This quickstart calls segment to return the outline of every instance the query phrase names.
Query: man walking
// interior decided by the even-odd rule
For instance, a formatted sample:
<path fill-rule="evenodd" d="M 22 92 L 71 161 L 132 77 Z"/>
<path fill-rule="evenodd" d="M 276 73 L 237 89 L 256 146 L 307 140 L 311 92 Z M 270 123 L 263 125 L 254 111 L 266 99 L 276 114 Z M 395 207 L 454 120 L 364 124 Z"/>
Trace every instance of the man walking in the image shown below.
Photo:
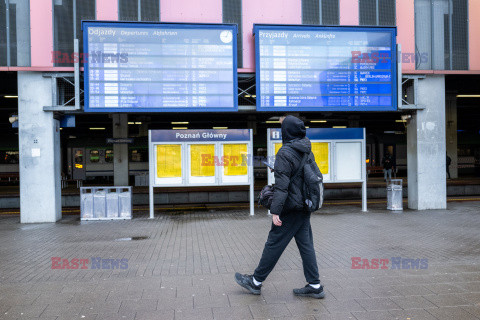
<path fill-rule="evenodd" d="M 310 140 L 306 136 L 306 131 L 303 121 L 293 116 L 288 116 L 280 119 L 282 124 L 282 135 L 283 145 L 277 154 L 274 167 L 275 189 L 270 209 L 273 222 L 263 252 L 260 262 L 253 275 L 243 275 L 239 273 L 235 273 L 235 279 L 238 284 L 254 294 L 260 294 L 262 283 L 273 269 L 287 245 L 294 237 L 299 250 L 303 264 L 304 275 L 308 284 L 302 288 L 293 290 L 295 295 L 323 298 L 324 294 L 323 287 L 320 283 L 311 227 L 310 222 L 310 214 L 304 211 L 302 190 L 303 182 L 303 176 L 295 173 L 304 169 L 300 167 L 304 153 L 312 157 Z"/>

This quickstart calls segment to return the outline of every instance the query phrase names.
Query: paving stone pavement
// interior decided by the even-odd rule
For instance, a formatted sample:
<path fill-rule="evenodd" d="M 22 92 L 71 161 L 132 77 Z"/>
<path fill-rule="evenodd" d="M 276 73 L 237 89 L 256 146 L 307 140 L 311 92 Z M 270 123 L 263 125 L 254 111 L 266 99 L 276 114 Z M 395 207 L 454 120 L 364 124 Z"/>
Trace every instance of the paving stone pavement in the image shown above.
<path fill-rule="evenodd" d="M 480 202 L 450 202 L 448 210 L 390 212 L 378 206 L 372 206 L 366 214 L 356 206 L 328 206 L 312 216 L 312 226 L 322 282 L 326 291 L 326 299 L 315 300 L 293 296 L 291 289 L 304 285 L 301 260 L 294 241 L 288 247 L 270 276 L 264 283 L 261 296 L 250 295 L 233 281 L 234 272 L 251 273 L 258 262 L 272 221 L 265 210 L 257 209 L 255 217 L 250 217 L 247 210 L 205 211 L 165 214 L 158 211 L 154 220 L 148 219 L 146 212 L 138 213 L 132 221 L 80 222 L 78 216 L 66 216 L 56 224 L 20 224 L 18 215 L 0 215 L 0 319 L 282 319 L 480 319 Z M 386 269 L 352 269 L 352 256 L 367 259 L 390 259 Z M 427 259 L 426 269 L 393 269 L 392 258 Z M 52 256 L 68 260 L 71 269 L 52 269 Z M 80 259 L 88 259 L 84 270 Z M 126 240 L 136 236 L 141 240 Z"/>

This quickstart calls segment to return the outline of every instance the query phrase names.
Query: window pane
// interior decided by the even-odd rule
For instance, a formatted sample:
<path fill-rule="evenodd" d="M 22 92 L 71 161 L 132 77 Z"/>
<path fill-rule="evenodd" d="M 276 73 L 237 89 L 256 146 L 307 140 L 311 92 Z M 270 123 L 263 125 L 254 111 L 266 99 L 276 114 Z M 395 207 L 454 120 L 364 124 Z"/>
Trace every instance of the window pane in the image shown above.
<path fill-rule="evenodd" d="M 83 52 L 83 33 L 81 29 L 81 20 L 95 20 L 96 15 L 95 14 L 95 0 L 76 0 L 76 33 L 79 40 L 79 52 Z"/>
<path fill-rule="evenodd" d="M 302 24 L 313 24 L 317 25 L 320 24 L 320 20 L 319 13 L 320 13 L 319 6 L 319 0 L 302 0 Z"/>
<path fill-rule="evenodd" d="M 105 153 L 105 162 L 108 163 L 113 163 L 113 150 L 106 150 Z"/>
<path fill-rule="evenodd" d="M 446 58 L 449 58 L 445 54 L 446 38 L 448 41 L 449 31 L 449 25 L 444 23 L 447 21 L 448 23 L 449 7 L 449 0 L 437 0 L 433 2 L 432 13 L 432 18 L 433 28 L 432 32 L 433 36 L 433 51 L 432 68 L 435 70 L 440 70 L 449 69 L 449 65 L 445 64 Z"/>
<path fill-rule="evenodd" d="M 161 0 L 141 0 L 141 21 L 158 21 L 160 20 L 159 15 L 159 1 Z"/>
<path fill-rule="evenodd" d="M 100 158 L 99 155 L 99 151 L 97 150 L 90 150 L 90 157 L 89 159 L 90 163 L 95 163 L 99 162 Z"/>
<path fill-rule="evenodd" d="M 6 6 L 5 2 L 0 0 L 0 66 L 6 66 L 7 64 L 7 52 L 6 25 Z"/>
<path fill-rule="evenodd" d="M 322 0 L 322 24 L 325 25 L 339 25 L 339 4 L 338 0 Z"/>
<path fill-rule="evenodd" d="M 453 62 L 452 69 L 457 70 L 468 70 L 468 0 L 453 0 L 452 30 L 452 56 Z"/>
<path fill-rule="evenodd" d="M 138 0 L 119 0 L 119 20 L 124 21 L 138 21 Z"/>
<path fill-rule="evenodd" d="M 73 39 L 74 35 L 73 28 L 73 23 L 74 19 L 73 14 L 73 0 L 54 0 L 54 50 L 61 53 L 62 55 L 66 54 L 70 56 L 73 52 Z M 72 66 L 72 64 L 65 60 L 56 61 L 55 66 Z"/>
<path fill-rule="evenodd" d="M 432 50 L 431 52 L 432 44 L 431 17 L 431 4 L 430 0 L 415 0 L 415 38 L 416 56 L 417 56 L 416 63 L 416 70 L 428 70 L 432 68 Z M 426 59 L 421 59 L 417 57 L 426 57 Z"/>
<path fill-rule="evenodd" d="M 237 32 L 238 30 L 237 39 L 237 67 L 242 69 L 243 63 L 243 56 L 242 33 L 242 0 L 222 0 L 223 23 L 228 23 L 237 24 Z"/>
<path fill-rule="evenodd" d="M 29 0 L 10 0 L 9 10 L 10 12 L 9 16 L 10 20 L 10 43 L 11 65 L 14 66 L 31 66 L 30 53 L 30 15 Z"/>
<path fill-rule="evenodd" d="M 379 15 L 379 25 L 393 26 L 396 25 L 396 9 L 395 11 L 396 1 L 394 0 L 378 0 L 378 4 L 379 8 L 378 7 Z"/>
<path fill-rule="evenodd" d="M 377 25 L 376 12 L 376 0 L 359 0 L 359 11 L 360 15 L 359 19 L 360 25 Z"/>

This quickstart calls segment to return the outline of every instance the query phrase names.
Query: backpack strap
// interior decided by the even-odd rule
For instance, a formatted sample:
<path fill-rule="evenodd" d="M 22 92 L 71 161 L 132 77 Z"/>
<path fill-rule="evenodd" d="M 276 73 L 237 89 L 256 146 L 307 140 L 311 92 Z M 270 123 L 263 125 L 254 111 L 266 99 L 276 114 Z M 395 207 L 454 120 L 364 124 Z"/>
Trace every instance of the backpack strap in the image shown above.
<path fill-rule="evenodd" d="M 300 173 L 302 168 L 305 166 L 307 159 L 309 155 L 306 152 L 303 156 L 298 168 L 297 169 L 293 175 L 292 175 L 290 179 L 298 178 L 297 177 L 299 173 Z"/>

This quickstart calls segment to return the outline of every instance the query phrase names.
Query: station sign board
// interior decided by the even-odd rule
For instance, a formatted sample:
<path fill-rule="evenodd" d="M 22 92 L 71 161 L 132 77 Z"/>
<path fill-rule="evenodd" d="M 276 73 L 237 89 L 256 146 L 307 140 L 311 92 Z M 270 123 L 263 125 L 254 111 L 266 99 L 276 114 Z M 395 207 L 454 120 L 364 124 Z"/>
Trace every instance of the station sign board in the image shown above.
<path fill-rule="evenodd" d="M 250 214 L 253 215 L 253 189 L 254 185 L 253 164 L 253 136 L 252 129 L 192 129 L 188 130 L 149 130 L 150 215 L 153 218 L 153 187 L 209 186 L 250 185 L 249 195 L 250 199 Z"/>
<path fill-rule="evenodd" d="M 363 182 L 365 166 L 364 161 L 365 136 L 363 128 L 306 128 L 306 136 L 310 139 L 313 154 L 316 162 L 322 174 L 325 183 L 334 182 Z M 268 141 L 267 152 L 272 161 L 282 145 L 282 138 L 281 129 L 277 128 L 268 129 Z M 274 176 L 269 169 L 269 183 L 274 183 Z"/>
<path fill-rule="evenodd" d="M 237 89 L 237 26 L 230 24 L 187 24 L 84 21 L 82 23 L 85 56 L 84 71 L 85 104 L 84 111 L 89 112 L 197 112 L 238 111 Z"/>
<path fill-rule="evenodd" d="M 312 151 L 316 162 L 323 176 L 323 183 L 362 183 L 362 211 L 367 211 L 366 157 L 366 139 L 365 128 L 306 128 L 306 136 L 310 139 Z M 276 154 L 282 146 L 282 136 L 280 128 L 269 128 L 267 131 L 267 154 L 270 163 L 274 163 Z M 275 184 L 274 174 L 268 167 L 268 184 Z"/>
<path fill-rule="evenodd" d="M 256 59 L 256 90 L 257 111 L 397 111 L 397 66 L 396 27 L 351 27 L 267 25 L 254 25 Z"/>

